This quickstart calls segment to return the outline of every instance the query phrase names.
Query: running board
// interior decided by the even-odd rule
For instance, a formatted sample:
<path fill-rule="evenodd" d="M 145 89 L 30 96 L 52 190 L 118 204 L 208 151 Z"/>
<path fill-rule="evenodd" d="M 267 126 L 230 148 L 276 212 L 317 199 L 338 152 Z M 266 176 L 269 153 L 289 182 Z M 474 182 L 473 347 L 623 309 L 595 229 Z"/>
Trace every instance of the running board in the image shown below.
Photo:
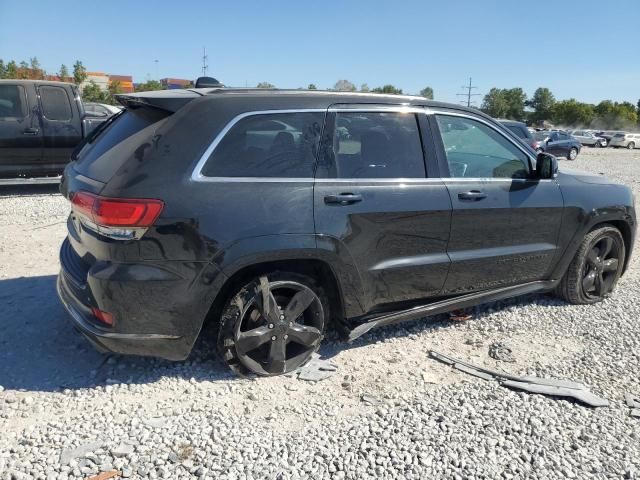
<path fill-rule="evenodd" d="M 552 289 L 557 285 L 558 281 L 537 281 L 528 283 L 471 293 L 408 309 L 385 314 L 375 317 L 351 330 L 348 337 L 350 343 L 374 328 L 448 312 L 456 309 L 465 308 L 485 303 Z"/>

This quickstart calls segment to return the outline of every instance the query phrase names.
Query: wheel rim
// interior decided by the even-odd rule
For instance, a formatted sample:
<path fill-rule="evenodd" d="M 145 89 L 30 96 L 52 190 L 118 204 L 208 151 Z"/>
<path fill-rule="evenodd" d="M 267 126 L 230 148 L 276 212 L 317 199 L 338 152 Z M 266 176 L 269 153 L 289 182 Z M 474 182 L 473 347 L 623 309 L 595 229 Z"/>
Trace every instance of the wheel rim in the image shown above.
<path fill-rule="evenodd" d="M 323 337 L 324 315 L 322 304 L 315 292 L 303 284 L 291 281 L 282 281 L 270 282 L 264 275 L 256 286 L 254 294 L 246 303 L 236 324 L 234 335 L 236 353 L 241 363 L 253 372 L 262 375 L 276 375 L 295 370 L 307 360 L 316 349 Z"/>
<path fill-rule="evenodd" d="M 572 160 L 574 160 L 577 156 L 577 150 L 575 149 L 571 149 L 569 154 L 569 158 Z"/>
<path fill-rule="evenodd" d="M 630 143 L 627 148 L 631 150 L 632 149 L 634 149 L 635 145 L 634 143 Z"/>
<path fill-rule="evenodd" d="M 616 280 L 619 266 L 620 245 L 609 235 L 602 237 L 593 244 L 587 255 L 582 282 L 582 287 L 585 295 L 590 298 L 600 298 L 604 296 L 612 290 Z"/>

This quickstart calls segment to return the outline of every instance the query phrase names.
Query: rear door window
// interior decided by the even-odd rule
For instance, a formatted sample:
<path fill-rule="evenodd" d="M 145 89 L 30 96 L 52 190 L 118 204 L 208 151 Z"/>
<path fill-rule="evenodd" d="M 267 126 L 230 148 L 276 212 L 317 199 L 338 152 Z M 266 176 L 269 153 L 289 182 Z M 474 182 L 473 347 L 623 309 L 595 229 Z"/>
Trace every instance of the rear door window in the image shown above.
<path fill-rule="evenodd" d="M 296 112 L 294 113 L 279 113 L 257 114 L 242 118 L 234 124 L 215 147 L 203 168 L 201 174 L 207 177 L 295 178 L 312 178 L 313 176 L 320 134 L 324 118 L 324 112 Z"/>
<path fill-rule="evenodd" d="M 27 106 L 25 92 L 24 88 L 19 85 L 2 84 L 0 87 L 0 118 L 10 118 L 21 119 L 25 117 L 27 113 Z"/>
<path fill-rule="evenodd" d="M 352 179 L 405 178 L 425 178 L 426 175 L 420 133 L 415 113 L 387 112 L 337 112 L 334 124 L 332 161 L 326 173 L 320 170 L 319 174 L 334 178 Z"/>
<path fill-rule="evenodd" d="M 53 120 L 64 121 L 69 120 L 73 117 L 70 101 L 67 92 L 63 87 L 53 86 L 42 86 L 38 89 L 39 91 L 44 117 L 49 120 Z"/>

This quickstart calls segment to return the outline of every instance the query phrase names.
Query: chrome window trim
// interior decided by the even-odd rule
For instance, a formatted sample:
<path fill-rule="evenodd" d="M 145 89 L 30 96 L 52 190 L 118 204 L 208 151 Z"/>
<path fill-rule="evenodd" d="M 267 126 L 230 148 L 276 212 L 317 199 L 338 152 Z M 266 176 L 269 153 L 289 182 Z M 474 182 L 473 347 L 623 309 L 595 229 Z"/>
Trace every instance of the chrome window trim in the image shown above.
<path fill-rule="evenodd" d="M 530 160 L 530 169 L 533 169 L 534 158 L 523 148 L 489 122 L 479 117 L 470 114 L 437 109 L 426 106 L 394 105 L 374 105 L 368 106 L 354 105 L 354 108 L 340 107 L 305 109 L 275 109 L 244 112 L 231 119 L 212 141 L 196 164 L 190 177 L 193 182 L 264 183 L 403 183 L 435 183 L 452 180 L 465 182 L 478 181 L 486 182 L 541 181 L 537 179 L 531 179 L 471 177 L 407 178 L 347 178 L 319 179 L 311 177 L 301 177 L 297 178 L 285 177 L 209 177 L 202 175 L 202 171 L 208 159 L 218 145 L 233 126 L 243 119 L 251 116 L 275 114 L 302 113 L 330 113 L 385 112 L 408 113 L 431 115 L 446 115 L 467 118 L 484 124 L 499 134 L 523 153 Z"/>
<path fill-rule="evenodd" d="M 289 178 L 267 177 L 208 177 L 203 175 L 202 171 L 208 159 L 218 145 L 229 131 L 242 119 L 252 116 L 274 114 L 303 113 L 325 113 L 328 109 L 280 109 L 278 110 L 264 110 L 244 112 L 232 118 L 218 134 L 207 148 L 197 163 L 192 173 L 191 180 L 197 182 L 245 182 L 249 181 L 256 182 L 278 183 L 287 182 L 300 182 L 313 181 L 313 177 L 307 178 Z"/>

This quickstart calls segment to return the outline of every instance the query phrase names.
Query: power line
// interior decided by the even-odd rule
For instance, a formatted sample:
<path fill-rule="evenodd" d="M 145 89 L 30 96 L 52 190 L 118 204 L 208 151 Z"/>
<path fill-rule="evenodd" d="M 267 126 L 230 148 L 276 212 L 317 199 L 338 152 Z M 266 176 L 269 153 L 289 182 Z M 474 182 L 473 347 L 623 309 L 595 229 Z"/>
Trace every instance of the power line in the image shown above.
<path fill-rule="evenodd" d="M 467 107 L 471 107 L 472 101 L 472 97 L 482 95 L 479 93 L 472 93 L 473 90 L 479 88 L 477 87 L 472 85 L 472 79 L 473 78 L 469 77 L 469 84 L 461 87 L 464 90 L 466 90 L 466 93 L 459 93 L 455 95 L 460 96 L 467 97 L 466 102 Z M 463 101 L 459 102 L 463 104 L 465 103 L 464 99 Z"/>

